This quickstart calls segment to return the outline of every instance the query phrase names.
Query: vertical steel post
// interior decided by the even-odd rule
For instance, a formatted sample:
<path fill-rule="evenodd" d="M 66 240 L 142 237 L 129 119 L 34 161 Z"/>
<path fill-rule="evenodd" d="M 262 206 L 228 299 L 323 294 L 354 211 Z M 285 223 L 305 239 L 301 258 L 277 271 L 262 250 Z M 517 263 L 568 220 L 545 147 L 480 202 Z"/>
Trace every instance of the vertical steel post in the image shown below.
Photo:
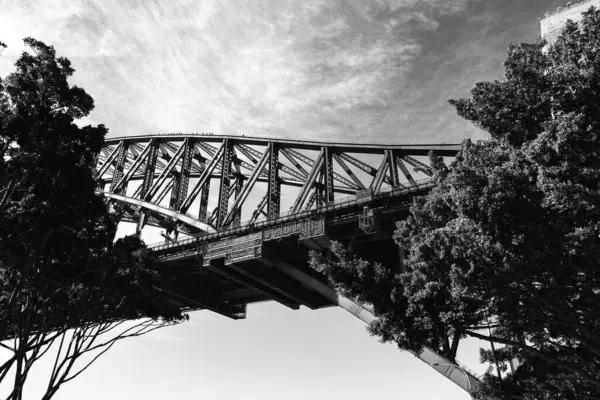
<path fill-rule="evenodd" d="M 199 214 L 198 219 L 201 221 L 206 222 L 207 218 L 208 208 L 208 203 L 210 191 L 210 178 L 208 178 L 202 187 L 201 192 L 199 208 Z"/>
<path fill-rule="evenodd" d="M 149 152 L 144 173 L 144 175 L 140 190 L 140 197 L 142 200 L 152 185 L 154 180 L 155 169 L 159 151 L 159 144 L 157 140 L 151 139 L 149 145 Z M 140 209 L 138 221 L 136 227 L 136 235 L 140 237 L 142 229 L 145 225 L 147 218 L 146 212 L 142 209 Z"/>
<path fill-rule="evenodd" d="M 333 203 L 334 199 L 334 186 L 333 159 L 333 150 L 327 147 L 323 147 L 324 159 L 323 167 L 324 187 L 324 200 L 325 204 Z"/>
<path fill-rule="evenodd" d="M 153 138 L 150 144 L 150 151 L 144 172 L 144 176 L 141 188 L 140 194 L 140 198 L 143 199 L 151 187 L 154 181 L 155 169 L 159 151 L 158 150 L 159 148 L 158 141 Z"/>
<path fill-rule="evenodd" d="M 244 183 L 244 180 L 242 175 L 238 175 L 236 178 L 235 183 L 235 198 L 237 199 L 240 195 L 242 191 Z M 242 207 L 240 206 L 235 213 L 235 215 L 232 223 L 234 227 L 235 226 L 240 226 L 241 224 Z"/>
<path fill-rule="evenodd" d="M 174 210 L 178 210 L 182 202 L 186 198 L 189 184 L 190 172 L 194 146 L 193 140 L 188 138 L 183 142 L 184 149 L 181 164 L 181 171 L 174 176 L 174 184 L 171 192 L 170 205 L 169 207 Z"/>
<path fill-rule="evenodd" d="M 221 227 L 227 214 L 229 201 L 230 180 L 231 168 L 231 164 L 233 153 L 233 142 L 228 139 L 224 139 L 224 152 L 222 160 L 220 186 L 217 214 L 216 226 Z"/>
<path fill-rule="evenodd" d="M 278 166 L 279 162 L 279 149 L 277 144 L 271 143 L 269 150 L 269 171 L 267 209 L 267 218 L 271 219 L 279 216 L 280 210 L 280 191 L 279 170 Z"/>
<path fill-rule="evenodd" d="M 396 187 L 400 185 L 398 170 L 397 160 L 393 152 L 393 150 L 386 150 L 387 156 L 389 174 L 391 179 L 391 185 L 392 187 Z"/>

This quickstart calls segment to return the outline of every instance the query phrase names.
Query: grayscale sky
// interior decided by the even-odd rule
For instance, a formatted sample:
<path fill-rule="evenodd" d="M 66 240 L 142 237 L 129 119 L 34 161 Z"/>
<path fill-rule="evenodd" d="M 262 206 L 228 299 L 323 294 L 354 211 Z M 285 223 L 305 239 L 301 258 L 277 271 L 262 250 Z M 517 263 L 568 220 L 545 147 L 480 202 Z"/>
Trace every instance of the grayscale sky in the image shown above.
<path fill-rule="evenodd" d="M 539 16 L 565 2 L 553 0 L 174 0 L 170 1 L 134 0 L 0 0 L 0 39 L 10 46 L 0 57 L 0 76 L 6 76 L 23 48 L 21 39 L 29 35 L 55 46 L 59 55 L 69 57 L 77 71 L 71 81 L 85 88 L 95 99 L 96 109 L 85 122 L 106 124 L 112 136 L 173 132 L 200 132 L 339 141 L 395 143 L 457 142 L 466 137 L 480 138 L 486 135 L 455 115 L 446 99 L 467 96 L 475 81 L 500 78 L 508 42 L 533 41 L 539 33 Z M 344 399 L 385 398 L 465 400 L 470 397 L 413 357 L 367 335 L 361 322 L 339 309 L 290 311 L 276 304 L 251 305 L 248 319 L 235 322 L 207 312 L 193 312 L 191 322 L 119 345 L 88 372 L 59 391 L 57 400 L 134 399 Z M 477 370 L 477 352 L 474 346 L 464 351 L 463 362 Z M 43 370 L 34 376 L 37 387 L 43 385 Z M 25 399 L 35 398 L 35 388 Z"/>

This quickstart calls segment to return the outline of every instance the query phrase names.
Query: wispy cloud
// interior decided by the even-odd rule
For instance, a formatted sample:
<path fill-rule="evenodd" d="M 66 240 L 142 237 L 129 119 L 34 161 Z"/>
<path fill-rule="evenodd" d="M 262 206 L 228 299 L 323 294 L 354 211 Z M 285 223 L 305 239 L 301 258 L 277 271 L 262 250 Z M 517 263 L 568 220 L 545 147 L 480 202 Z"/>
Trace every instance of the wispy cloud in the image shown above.
<path fill-rule="evenodd" d="M 101 2 L 56 0 L 0 0 L 0 23 L 9 33 L 1 38 L 12 47 L 0 59 L 0 73 L 4 74 L 21 49 L 20 38 L 33 36 L 54 45 L 59 53 L 71 59 L 77 71 L 74 81 L 87 89 L 96 101 L 96 109 L 89 120 L 94 123 L 105 123 L 114 136 L 176 131 L 314 138 L 328 137 L 333 140 L 406 141 L 439 141 L 439 133 L 408 130 L 399 135 L 399 130 L 422 117 L 423 106 L 433 112 L 443 107 L 450 112 L 443 99 L 436 99 L 435 92 L 447 94 L 449 86 L 439 77 L 434 77 L 441 87 L 432 89 L 431 81 L 418 74 L 420 68 L 437 69 L 439 64 L 423 65 L 421 61 L 427 56 L 433 61 L 428 46 L 446 24 L 465 23 L 468 9 L 483 0 L 314 0 L 216 1 L 180 0 L 173 3 L 158 1 L 105 0 Z"/>

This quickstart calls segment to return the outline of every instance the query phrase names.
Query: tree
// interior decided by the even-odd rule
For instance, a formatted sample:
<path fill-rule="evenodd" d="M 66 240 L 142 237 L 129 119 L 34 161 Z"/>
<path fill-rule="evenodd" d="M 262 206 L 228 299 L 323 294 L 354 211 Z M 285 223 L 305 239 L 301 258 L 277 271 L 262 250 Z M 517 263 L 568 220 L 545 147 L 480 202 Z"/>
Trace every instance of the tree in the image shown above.
<path fill-rule="evenodd" d="M 0 217 L 0 339 L 9 341 L 0 344 L 10 355 L 0 369 L 0 383 L 7 383 L 11 373 L 14 377 L 10 399 L 22 399 L 24 385 L 30 369 L 54 345 L 60 347 L 44 398 L 49 400 L 61 385 L 78 376 L 74 363 L 88 353 L 102 354 L 120 339 L 143 334 L 156 328 L 182 321 L 187 317 L 162 294 L 159 285 L 163 280 L 142 241 L 136 237 L 126 237 L 113 243 L 117 224 L 116 216 L 110 213 L 104 198 L 96 193 L 95 162 L 107 131 L 103 125 L 78 127 L 74 120 L 88 115 L 94 106 L 93 99 L 81 88 L 69 85 L 68 78 L 75 72 L 68 59 L 56 56 L 54 48 L 32 38 L 23 40 L 29 49 L 16 61 L 16 71 L 0 81 Z M 143 319 L 131 328 L 124 321 Z"/>
<path fill-rule="evenodd" d="M 509 46 L 503 81 L 477 82 L 469 98 L 449 101 L 459 114 L 489 133 L 492 139 L 475 143 L 467 142 L 461 156 L 448 167 L 436 155 L 431 155 L 437 187 L 411 207 L 409 218 L 398 223 L 395 240 L 409 252 L 405 273 L 355 258 L 341 245 L 333 246 L 334 262 L 314 257 L 314 264 L 323 271 L 348 295 L 373 304 L 378 320 L 368 329 L 385 341 L 396 341 L 401 348 L 415 350 L 430 345 L 454 360 L 457 338 L 474 337 L 496 344 L 496 351 L 481 350 L 481 360 L 498 362 L 500 370 L 507 371 L 509 360 L 517 358 L 523 363 L 514 372 L 501 377 L 487 376 L 477 395 L 490 394 L 505 399 L 600 399 L 600 106 L 600 11 L 590 8 L 579 25 L 569 21 L 558 41 L 548 46 L 543 40 Z"/>

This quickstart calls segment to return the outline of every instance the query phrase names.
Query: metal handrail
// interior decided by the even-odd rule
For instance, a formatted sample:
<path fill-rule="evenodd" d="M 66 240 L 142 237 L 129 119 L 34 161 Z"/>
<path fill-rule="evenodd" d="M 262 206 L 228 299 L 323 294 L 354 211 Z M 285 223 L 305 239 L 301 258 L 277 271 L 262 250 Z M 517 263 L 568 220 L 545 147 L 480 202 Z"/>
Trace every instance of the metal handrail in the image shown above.
<path fill-rule="evenodd" d="M 348 196 L 328 204 L 322 206 L 315 210 L 308 210 L 295 213 L 288 211 L 281 214 L 278 217 L 270 219 L 263 218 L 251 223 L 249 219 L 235 227 L 230 227 L 211 233 L 206 233 L 187 239 L 181 241 L 171 242 L 159 242 L 148 245 L 149 250 L 157 251 L 180 246 L 194 242 L 200 239 L 209 240 L 216 237 L 227 236 L 234 233 L 243 231 L 250 227 L 255 228 L 263 227 L 267 225 L 274 225 L 291 220 L 308 217 L 321 214 L 352 205 L 359 205 L 390 195 L 404 194 L 414 192 L 424 188 L 433 187 L 433 182 L 431 178 L 427 178 L 417 181 L 415 185 L 399 188 L 385 188 L 372 196 L 362 199 L 357 199 L 356 196 Z"/>

